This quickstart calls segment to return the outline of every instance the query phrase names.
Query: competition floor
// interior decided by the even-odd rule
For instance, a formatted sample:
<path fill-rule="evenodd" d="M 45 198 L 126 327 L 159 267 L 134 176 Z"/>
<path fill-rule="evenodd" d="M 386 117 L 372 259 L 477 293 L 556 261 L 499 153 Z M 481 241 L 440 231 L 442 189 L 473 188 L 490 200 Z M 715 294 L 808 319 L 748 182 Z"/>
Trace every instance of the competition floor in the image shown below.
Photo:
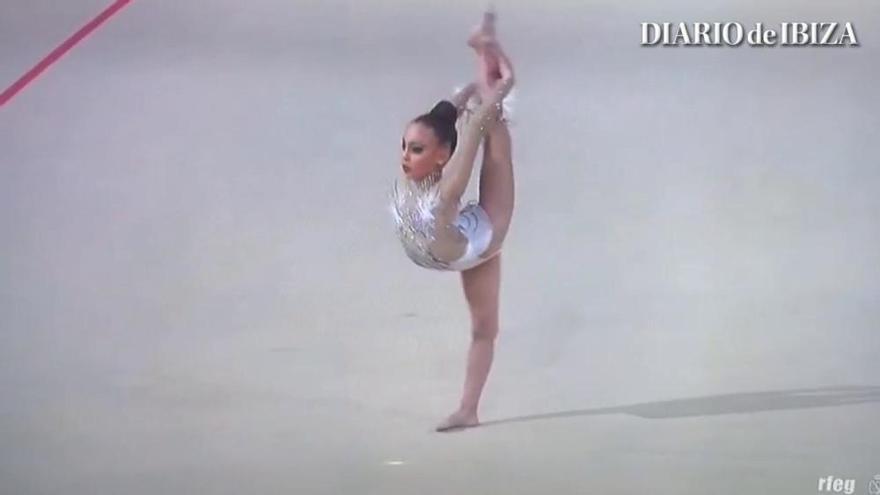
<path fill-rule="evenodd" d="M 117 13 L 0 107 L 0 492 L 12 494 L 715 494 L 815 494 L 821 479 L 855 480 L 854 493 L 869 494 L 869 481 L 880 472 L 880 222 L 880 100 L 877 96 L 880 9 L 868 2 L 673 3 L 499 2 L 499 33 L 517 67 L 518 87 L 513 137 L 518 204 L 503 256 L 502 330 L 480 413 L 485 426 L 447 435 L 431 430 L 457 404 L 468 341 L 468 317 L 456 274 L 428 272 L 408 262 L 394 236 L 385 205 L 404 123 L 470 77 L 475 65 L 463 40 L 481 12 L 473 2 L 138 1 Z M 749 26 L 801 20 L 852 21 L 860 37 L 860 48 L 640 48 L 640 21 L 737 21 Z M 112 1 L 5 0 L 0 7 L 0 91 L 13 82 Z"/>

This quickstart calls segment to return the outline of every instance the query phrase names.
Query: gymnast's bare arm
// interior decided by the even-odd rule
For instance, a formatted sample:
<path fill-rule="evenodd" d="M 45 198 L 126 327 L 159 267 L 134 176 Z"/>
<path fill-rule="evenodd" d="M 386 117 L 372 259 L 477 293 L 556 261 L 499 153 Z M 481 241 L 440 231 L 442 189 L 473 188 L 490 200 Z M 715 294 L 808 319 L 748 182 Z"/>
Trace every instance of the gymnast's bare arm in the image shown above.
<path fill-rule="evenodd" d="M 459 117 L 461 116 L 467 104 L 467 102 L 473 94 L 477 91 L 478 87 L 477 82 L 471 82 L 454 94 L 450 100 L 454 104 L 457 109 Z"/>
<path fill-rule="evenodd" d="M 502 77 L 476 110 L 473 118 L 468 121 L 461 133 L 457 147 L 452 156 L 444 167 L 439 190 L 442 204 L 449 205 L 457 205 L 465 191 L 471 176 L 477 152 L 482 139 L 488 130 L 498 119 L 500 112 L 501 101 L 508 94 L 514 83 L 513 74 L 507 74 Z"/>

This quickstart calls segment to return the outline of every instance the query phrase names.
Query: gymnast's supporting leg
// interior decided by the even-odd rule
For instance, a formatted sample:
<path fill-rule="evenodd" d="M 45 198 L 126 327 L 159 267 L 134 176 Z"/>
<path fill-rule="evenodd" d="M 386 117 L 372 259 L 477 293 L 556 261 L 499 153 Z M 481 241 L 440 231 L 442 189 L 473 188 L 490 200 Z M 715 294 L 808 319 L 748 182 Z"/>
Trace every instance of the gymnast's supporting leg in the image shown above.
<path fill-rule="evenodd" d="M 499 297 L 501 256 L 500 254 L 474 268 L 461 272 L 462 284 L 471 315 L 472 338 L 468 354 L 463 393 L 458 410 L 447 418 L 437 427 L 437 431 L 479 425 L 477 412 L 482 391 L 487 379 L 493 361 L 495 341 L 499 330 Z"/>
<path fill-rule="evenodd" d="M 481 395 L 493 362 L 495 341 L 499 331 L 501 259 L 500 253 L 487 261 L 471 269 L 461 272 L 463 290 L 470 311 L 472 340 L 469 349 L 465 380 L 459 409 L 438 426 L 439 431 L 460 427 L 475 426 L 479 423 L 477 412 Z M 502 121 L 494 125 L 484 140 L 483 161 L 480 180 L 480 204 L 494 212 L 495 218 L 490 215 L 493 225 L 493 240 L 487 253 L 493 250 L 492 244 L 500 248 L 512 216 L 513 200 L 513 179 L 510 155 L 510 136 L 506 126 Z"/>

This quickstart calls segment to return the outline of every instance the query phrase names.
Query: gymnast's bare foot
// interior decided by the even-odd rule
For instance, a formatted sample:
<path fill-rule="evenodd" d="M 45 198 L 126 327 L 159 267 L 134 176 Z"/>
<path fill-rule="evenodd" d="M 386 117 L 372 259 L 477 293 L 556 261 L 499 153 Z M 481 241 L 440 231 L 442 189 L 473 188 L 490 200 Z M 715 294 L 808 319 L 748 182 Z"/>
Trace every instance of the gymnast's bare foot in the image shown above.
<path fill-rule="evenodd" d="M 441 432 L 456 429 L 460 429 L 478 426 L 479 422 L 476 412 L 474 412 L 459 410 L 449 416 L 436 427 L 436 431 Z"/>
<path fill-rule="evenodd" d="M 490 97 L 497 82 L 502 77 L 498 57 L 496 50 L 500 48 L 496 36 L 496 14 L 491 6 L 483 13 L 482 22 L 474 28 L 468 39 L 468 45 L 472 47 L 477 54 L 478 68 L 477 82 L 478 86 L 477 93 L 482 101 Z"/>
<path fill-rule="evenodd" d="M 495 34 L 496 36 L 495 23 L 496 15 L 493 8 L 489 7 L 483 15 L 481 23 L 474 27 L 471 34 L 468 39 L 467 44 L 479 52 L 485 47 L 495 42 Z"/>

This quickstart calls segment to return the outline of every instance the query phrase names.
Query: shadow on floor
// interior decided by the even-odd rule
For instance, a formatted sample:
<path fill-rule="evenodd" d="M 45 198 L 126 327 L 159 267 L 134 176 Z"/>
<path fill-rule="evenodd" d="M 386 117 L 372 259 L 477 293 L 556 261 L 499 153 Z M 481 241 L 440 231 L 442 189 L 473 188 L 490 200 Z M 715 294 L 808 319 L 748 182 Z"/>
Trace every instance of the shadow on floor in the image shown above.
<path fill-rule="evenodd" d="M 576 410 L 521 416 L 481 422 L 480 427 L 494 426 L 502 424 L 571 417 L 618 413 L 635 415 L 644 418 L 661 419 L 770 411 L 779 410 L 830 407 L 880 401 L 880 386 L 840 386 L 830 387 L 730 394 L 644 403 L 612 407 Z"/>

